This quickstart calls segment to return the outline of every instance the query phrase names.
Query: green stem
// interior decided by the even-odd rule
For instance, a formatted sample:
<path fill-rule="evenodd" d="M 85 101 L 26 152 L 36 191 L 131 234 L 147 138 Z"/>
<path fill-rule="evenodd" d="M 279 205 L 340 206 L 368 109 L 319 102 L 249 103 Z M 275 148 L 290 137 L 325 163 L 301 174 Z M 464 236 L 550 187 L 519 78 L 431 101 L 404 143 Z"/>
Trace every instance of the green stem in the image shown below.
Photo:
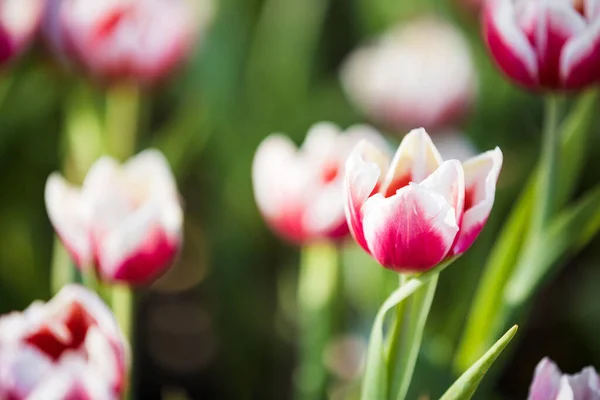
<path fill-rule="evenodd" d="M 134 353 L 133 332 L 133 328 L 134 302 L 133 293 L 130 287 L 126 285 L 113 285 L 111 293 L 112 310 L 126 340 L 130 344 L 132 354 Z M 127 381 L 127 385 L 123 399 L 127 400 L 133 398 L 132 391 L 132 384 L 133 365 L 129 372 L 129 378 Z"/>
<path fill-rule="evenodd" d="M 339 277 L 339 256 L 337 248 L 332 243 L 320 243 L 307 246 L 302 249 L 298 286 L 298 300 L 300 319 L 300 348 L 298 377 L 296 385 L 296 399 L 319 399 L 324 398 L 324 390 L 327 378 L 327 373 L 322 361 L 324 350 L 331 337 L 333 329 L 334 305 L 335 299 L 338 294 Z"/>
<path fill-rule="evenodd" d="M 123 161 L 135 153 L 136 136 L 138 125 L 140 106 L 140 86 L 131 82 L 120 82 L 109 87 L 106 94 L 106 135 L 107 147 L 110 154 L 119 160 Z"/>
<path fill-rule="evenodd" d="M 75 281 L 75 271 L 72 266 L 70 257 L 64 246 L 62 244 L 58 237 L 55 237 L 53 246 L 51 266 L 51 292 L 53 295 L 59 292 L 62 287 L 70 283 Z"/>
<path fill-rule="evenodd" d="M 542 146 L 541 163 L 541 172 L 539 176 L 538 193 L 537 192 L 538 206 L 535 212 L 532 224 L 534 234 L 537 235 L 544 229 L 557 210 L 557 194 L 560 151 L 560 139 L 558 130 L 560 101 L 558 97 L 549 94 L 546 100 L 546 106 Z"/>

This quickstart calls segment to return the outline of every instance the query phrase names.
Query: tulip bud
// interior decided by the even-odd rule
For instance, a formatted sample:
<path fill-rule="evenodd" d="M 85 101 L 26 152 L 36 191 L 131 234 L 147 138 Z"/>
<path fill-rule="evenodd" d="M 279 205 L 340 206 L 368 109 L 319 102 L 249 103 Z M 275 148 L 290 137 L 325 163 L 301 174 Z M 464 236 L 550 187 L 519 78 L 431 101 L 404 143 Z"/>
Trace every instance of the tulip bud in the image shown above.
<path fill-rule="evenodd" d="M 465 115 L 474 101 L 476 90 L 476 73 L 472 60 L 468 44 L 460 32 L 452 25 L 442 20 L 431 18 L 427 18 L 407 23 L 395 28 L 374 43 L 357 50 L 349 56 L 342 69 L 341 77 L 344 88 L 349 97 L 357 107 L 372 118 L 399 131 L 404 131 L 406 127 L 423 126 L 429 130 L 452 125 Z"/>
<path fill-rule="evenodd" d="M 186 0 L 52 0 L 54 10 L 48 13 L 47 34 L 56 49 L 74 57 L 92 74 L 108 80 L 123 79 L 151 83 L 163 77 L 173 70 L 191 51 L 198 35 L 203 34 L 212 16 L 211 0 L 201 0 L 194 2 Z"/>
<path fill-rule="evenodd" d="M 22 312 L 16 312 L 0 317 L 0 399 L 23 400 L 68 399 L 118 400 L 122 396 L 126 385 L 129 351 L 128 346 L 110 311 L 96 294 L 78 285 L 67 285 L 48 303 L 35 302 Z"/>
<path fill-rule="evenodd" d="M 544 358 L 538 364 L 535 370 L 533 381 L 530 387 L 528 400 L 583 400 L 600 399 L 600 377 L 593 367 L 587 367 L 577 374 L 573 375 L 563 374 L 553 361 L 548 358 Z"/>
<path fill-rule="evenodd" d="M 60 174 L 54 173 L 47 180 L 45 194 L 46 207 L 53 226 L 78 267 L 82 269 L 94 268 L 101 279 L 112 282 L 117 281 L 132 284 L 143 284 L 148 283 L 163 273 L 172 262 L 182 242 L 182 225 L 183 215 L 174 178 L 164 156 L 156 150 L 146 150 L 119 166 L 116 161 L 108 157 L 101 158 L 92 167 L 84 181 L 82 188 L 72 187 Z"/>
<path fill-rule="evenodd" d="M 349 232 L 344 215 L 342 196 L 342 191 L 345 160 L 356 143 L 367 138 L 382 148 L 386 146 L 384 141 L 377 132 L 367 126 L 356 126 L 348 129 L 345 133 L 341 133 L 338 127 L 330 123 L 318 123 L 311 128 L 302 147 L 298 150 L 289 138 L 279 134 L 274 134 L 266 138 L 259 146 L 254 157 L 252 174 L 255 198 L 261 212 L 273 230 L 287 239 L 300 244 L 326 238 L 337 239 L 345 237 Z"/>
<path fill-rule="evenodd" d="M 20 53 L 29 43 L 34 36 L 39 26 L 43 11 L 44 4 L 42 0 L 0 0 L 0 64 L 4 63 Z"/>
<path fill-rule="evenodd" d="M 410 132 L 403 140 L 390 164 L 387 156 L 365 141 L 356 146 L 346 163 L 345 184 L 345 210 L 350 230 L 356 241 L 383 266 L 401 272 L 422 272 L 430 269 L 449 257 L 463 253 L 470 247 L 485 225 L 494 201 L 496 182 L 502 165 L 502 152 L 497 148 L 468 160 L 463 164 L 456 160 L 444 161 L 424 129 L 417 129 Z"/>
<path fill-rule="evenodd" d="M 527 88 L 534 89 L 580 89 L 598 82 L 600 75 L 600 10 L 594 2 L 572 1 L 502 0 L 487 0 L 483 10 L 483 24 L 485 40 L 498 67 L 513 81 Z"/>

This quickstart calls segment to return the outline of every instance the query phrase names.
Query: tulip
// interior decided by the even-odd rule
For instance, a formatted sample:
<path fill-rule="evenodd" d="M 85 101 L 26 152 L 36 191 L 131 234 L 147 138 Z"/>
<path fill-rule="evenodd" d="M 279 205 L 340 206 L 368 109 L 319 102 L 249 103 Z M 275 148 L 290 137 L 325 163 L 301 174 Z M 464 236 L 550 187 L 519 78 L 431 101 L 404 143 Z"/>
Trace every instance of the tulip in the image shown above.
<path fill-rule="evenodd" d="M 46 24 L 49 38 L 57 50 L 74 54 L 78 61 L 94 75 L 110 80 L 127 79 L 145 83 L 152 83 L 170 73 L 191 51 L 198 35 L 204 32 L 212 15 L 210 0 L 191 2 L 183 0 L 53 0 L 52 10 L 47 13 L 49 20 Z"/>
<path fill-rule="evenodd" d="M 0 318 L 0 399 L 22 400 L 65 399 L 115 400 L 121 398 L 125 388 L 129 354 L 128 346 L 110 311 L 94 293 L 78 285 L 67 285 L 53 299 L 46 303 L 36 301 L 23 312 L 14 312 Z"/>
<path fill-rule="evenodd" d="M 21 53 L 33 38 L 40 24 L 42 16 L 44 4 L 42 0 L 0 0 L 0 64 L 4 63 Z"/>
<path fill-rule="evenodd" d="M 93 165 L 84 181 L 82 188 L 75 188 L 57 173 L 51 174 L 46 183 L 45 198 L 48 215 L 58 235 L 78 267 L 88 273 L 93 268 L 102 280 L 135 284 L 145 284 L 156 278 L 171 264 L 182 242 L 182 211 L 174 178 L 164 156 L 156 150 L 146 150 L 119 166 L 115 160 L 109 157 L 102 158 Z"/>
<path fill-rule="evenodd" d="M 350 128 L 342 134 L 337 126 L 330 123 L 318 123 L 311 128 L 302 147 L 298 150 L 290 139 L 280 134 L 274 134 L 266 138 L 257 149 L 253 162 L 252 173 L 255 198 L 261 212 L 273 230 L 290 241 L 303 244 L 321 239 L 341 239 L 349 233 L 344 215 L 342 192 L 345 161 L 353 146 L 361 140 L 368 138 L 382 148 L 386 146 L 384 141 L 376 131 L 365 126 L 357 126 Z"/>
<path fill-rule="evenodd" d="M 600 9 L 595 2 L 551 0 L 546 1 L 528 0 L 515 1 L 511 0 L 490 0 L 484 5 L 483 14 L 484 36 L 490 51 L 497 65 L 510 79 L 527 88 L 557 90 L 580 89 L 597 82 L 600 77 Z"/>
<path fill-rule="evenodd" d="M 585 368 L 577 374 L 573 375 L 563 374 L 554 362 L 548 358 L 544 358 L 538 364 L 535 370 L 533 381 L 530 387 L 528 400 L 587 400 L 600 399 L 600 377 L 594 368 L 590 366 Z"/>
<path fill-rule="evenodd" d="M 496 182 L 502 165 L 502 152 L 497 148 L 470 159 L 463 164 L 456 160 L 443 161 L 438 151 L 424 129 L 415 129 L 403 139 L 390 165 L 388 157 L 366 141 L 359 143 L 352 152 L 346 164 L 345 183 L 345 210 L 350 230 L 356 241 L 383 266 L 399 272 L 422 272 L 432 268 L 447 258 L 461 254 L 469 248 L 484 227 L 494 202 Z"/>
<path fill-rule="evenodd" d="M 427 129 L 435 129 L 453 125 L 465 115 L 474 101 L 477 83 L 475 70 L 467 41 L 454 26 L 442 20 L 433 18 L 423 18 L 394 28 L 374 43 L 353 52 L 344 63 L 341 73 L 342 84 L 351 101 L 362 111 L 373 119 L 402 132 L 406 127 L 423 126 Z"/>

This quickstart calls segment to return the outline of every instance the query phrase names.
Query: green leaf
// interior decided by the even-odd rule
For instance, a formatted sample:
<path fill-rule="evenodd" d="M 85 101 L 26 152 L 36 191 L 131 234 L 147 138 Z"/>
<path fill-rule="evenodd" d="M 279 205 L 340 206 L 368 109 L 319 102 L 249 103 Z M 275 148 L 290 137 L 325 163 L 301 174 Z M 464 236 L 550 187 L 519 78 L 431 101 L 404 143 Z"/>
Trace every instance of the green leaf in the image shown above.
<path fill-rule="evenodd" d="M 386 400 L 388 395 L 388 378 L 387 365 L 386 361 L 383 328 L 387 312 L 409 297 L 435 277 L 444 269 L 452 263 L 456 258 L 453 258 L 441 264 L 435 268 L 421 275 L 409 280 L 389 296 L 377 313 L 371 333 L 367 355 L 365 374 L 363 381 L 361 397 L 362 400 Z"/>
<path fill-rule="evenodd" d="M 420 289 L 404 302 L 401 312 L 397 314 L 397 318 L 401 318 L 401 320 L 397 320 L 391 333 L 396 339 L 397 344 L 390 354 L 388 361 L 388 369 L 391 377 L 390 388 L 390 397 L 402 400 L 406 397 L 412 378 L 419 352 L 425 326 L 433 300 L 438 281 L 438 276 L 434 276 Z"/>
<path fill-rule="evenodd" d="M 533 239 L 531 244 L 522 256 L 505 289 L 504 296 L 504 307 L 511 309 L 518 309 L 535 292 L 544 279 L 548 276 L 553 265 L 570 251 L 578 249 L 587 243 L 600 229 L 600 185 L 585 196 L 572 207 L 558 215 L 547 229 L 538 237 Z M 506 311 L 502 314 L 506 315 Z"/>
<path fill-rule="evenodd" d="M 464 372 L 444 394 L 439 400 L 467 400 L 471 398 L 475 392 L 483 378 L 491 366 L 515 335 L 518 329 L 516 324 L 504 334 L 487 352 L 468 369 Z"/>

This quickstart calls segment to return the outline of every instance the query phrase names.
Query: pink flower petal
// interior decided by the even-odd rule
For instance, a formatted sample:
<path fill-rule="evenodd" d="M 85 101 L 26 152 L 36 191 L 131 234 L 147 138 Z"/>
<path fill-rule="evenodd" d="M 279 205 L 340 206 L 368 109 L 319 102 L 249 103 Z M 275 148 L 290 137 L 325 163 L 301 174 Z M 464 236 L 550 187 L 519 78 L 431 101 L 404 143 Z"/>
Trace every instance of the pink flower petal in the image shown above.
<path fill-rule="evenodd" d="M 450 249 L 458 231 L 455 209 L 448 203 L 445 196 L 423 185 L 413 184 L 400 189 L 393 197 L 385 198 L 380 193 L 367 200 L 363 208 L 364 216 L 364 236 L 371 254 L 383 266 L 397 271 L 412 272 L 428 270 L 436 265 L 444 259 Z M 440 169 L 433 174 L 446 174 L 445 170 Z M 434 176 L 431 180 L 436 181 L 440 178 Z"/>
<path fill-rule="evenodd" d="M 419 185 L 421 186 L 430 189 L 444 196 L 449 205 L 454 209 L 456 221 L 461 221 L 464 207 L 465 189 L 465 179 L 462 164 L 457 160 L 450 160 L 444 162 L 435 173 L 432 174 Z"/>
<path fill-rule="evenodd" d="M 577 89 L 598 81 L 600 78 L 600 73 L 597 66 L 600 62 L 600 16 L 595 18 L 587 28 L 583 32 L 569 40 L 564 47 L 560 61 L 560 74 L 565 88 L 570 89 Z"/>
<path fill-rule="evenodd" d="M 392 161 L 380 191 L 384 196 L 388 197 L 394 194 L 399 189 L 407 185 L 411 182 L 419 183 L 436 170 L 442 164 L 442 159 L 438 151 L 425 130 L 422 128 L 413 130 L 404 137 Z"/>
<path fill-rule="evenodd" d="M 600 399 L 600 378 L 596 370 L 592 366 L 584 368 L 579 374 L 571 375 L 567 375 L 568 383 L 574 395 L 574 400 Z"/>
<path fill-rule="evenodd" d="M 368 197 L 376 190 L 380 183 L 380 179 L 384 174 L 387 168 L 387 156 L 379 151 L 376 147 L 366 141 L 361 141 L 355 148 L 350 155 L 346 163 L 345 170 L 345 177 L 344 194 L 345 202 L 344 206 L 346 217 L 350 231 L 357 242 L 369 253 L 369 248 L 366 243 L 363 231 L 363 206 Z"/>
<path fill-rule="evenodd" d="M 535 51 L 525 34 L 518 25 L 515 9 L 512 0 L 487 0 L 483 10 L 483 17 L 484 35 L 494 59 L 504 73 L 517 82 L 526 87 L 534 87 L 538 80 L 538 70 L 537 59 Z"/>
<path fill-rule="evenodd" d="M 452 250 L 452 255 L 462 254 L 471 246 L 483 228 L 491 211 L 495 198 L 496 184 L 502 165 L 503 156 L 499 148 L 496 148 L 473 158 L 467 161 L 463 164 L 465 175 L 465 194 L 464 213 L 462 218 L 460 231 Z"/>
<path fill-rule="evenodd" d="M 561 383 L 561 376 L 562 374 L 559 368 L 549 358 L 545 358 L 540 361 L 536 367 L 533 380 L 529 390 L 528 400 L 544 400 L 555 399 L 560 389 Z"/>

